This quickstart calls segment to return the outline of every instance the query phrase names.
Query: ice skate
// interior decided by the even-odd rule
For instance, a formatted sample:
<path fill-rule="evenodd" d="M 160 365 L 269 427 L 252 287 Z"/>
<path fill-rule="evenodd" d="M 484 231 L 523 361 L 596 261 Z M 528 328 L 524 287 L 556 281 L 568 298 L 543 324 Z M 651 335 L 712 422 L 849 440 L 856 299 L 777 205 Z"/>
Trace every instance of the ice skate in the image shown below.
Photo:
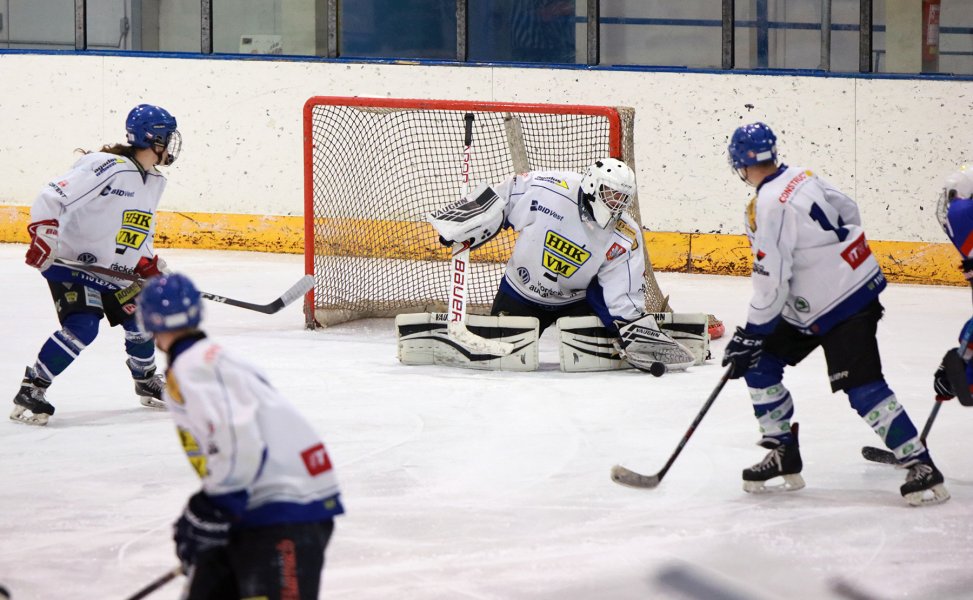
<path fill-rule="evenodd" d="M 156 373 L 156 369 L 154 366 L 144 373 L 144 377 L 133 377 L 135 385 L 135 391 L 139 398 L 142 405 L 151 408 L 165 409 L 165 403 L 162 399 L 162 392 L 165 386 L 165 382 L 162 375 Z"/>
<path fill-rule="evenodd" d="M 55 408 L 45 398 L 46 390 L 51 382 L 37 377 L 36 373 L 33 368 L 27 366 L 21 387 L 14 399 L 14 408 L 10 415 L 10 419 L 30 425 L 44 426 L 48 423 L 49 416 L 54 414 Z"/>
<path fill-rule="evenodd" d="M 743 490 L 748 493 L 766 493 L 784 491 L 795 491 L 801 489 L 806 485 L 800 474 L 803 466 L 798 443 L 798 424 L 794 423 L 791 427 L 793 442 L 784 445 L 774 438 L 765 438 L 761 441 L 760 445 L 771 450 L 761 462 L 743 470 Z M 782 477 L 782 483 L 774 486 L 766 486 L 767 482 L 778 477 Z"/>
<path fill-rule="evenodd" d="M 945 489 L 943 476 L 926 454 L 926 458 L 916 458 L 905 462 L 901 465 L 908 470 L 906 481 L 900 488 L 901 494 L 908 504 L 912 506 L 918 506 L 942 503 L 950 499 L 950 493 Z"/>

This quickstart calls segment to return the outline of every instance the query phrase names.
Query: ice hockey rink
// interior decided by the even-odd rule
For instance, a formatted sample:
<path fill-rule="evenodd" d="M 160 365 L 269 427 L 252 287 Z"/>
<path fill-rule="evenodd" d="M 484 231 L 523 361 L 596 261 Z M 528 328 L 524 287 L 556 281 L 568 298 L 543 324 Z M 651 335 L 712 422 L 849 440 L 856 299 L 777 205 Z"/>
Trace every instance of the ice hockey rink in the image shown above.
<path fill-rule="evenodd" d="M 862 460 L 860 449 L 879 441 L 849 406 L 844 395 L 831 395 L 820 351 L 786 376 L 800 424 L 806 488 L 798 492 L 755 496 L 742 493 L 740 471 L 764 456 L 744 383 L 730 381 L 657 490 L 633 490 L 614 484 L 608 474 L 615 462 L 648 474 L 660 470 L 722 374 L 719 361 L 726 339 L 714 342 L 710 363 L 657 379 L 637 371 L 571 375 L 558 372 L 556 346 L 550 333 L 541 339 L 541 372 L 507 373 L 399 365 L 391 320 L 367 320 L 312 332 L 304 329 L 300 302 L 272 316 L 207 302 L 205 326 L 210 335 L 263 367 L 275 384 L 300 406 L 326 440 L 341 483 L 347 514 L 339 518 L 328 553 L 322 597 L 347 600 L 690 599 L 972 598 L 973 582 L 973 411 L 952 402 L 942 408 L 928 441 L 953 498 L 943 505 L 910 509 L 897 492 L 906 472 Z M 120 328 L 108 329 L 104 324 L 99 337 L 48 392 L 58 411 L 46 428 L 0 421 L 0 577 L 14 600 L 125 598 L 176 565 L 170 526 L 199 483 L 182 452 L 167 414 L 140 407 L 126 369 Z M 882 298 L 888 313 L 879 327 L 885 374 L 920 429 L 934 404 L 930 376 L 971 311 L 969 289 L 892 284 Z M 0 245 L 0 271 L 5 287 L 5 343 L 0 346 L 0 387 L 12 400 L 26 366 L 57 324 L 43 279 L 22 262 L 25 245 Z M 202 290 L 256 302 L 272 301 L 303 274 L 302 256 L 187 250 L 160 250 L 172 268 L 191 275 Z M 748 278 L 659 273 L 659 283 L 677 310 L 716 313 L 730 330 L 743 321 L 749 294 Z M 149 596 L 158 600 L 179 598 L 181 579 Z"/>

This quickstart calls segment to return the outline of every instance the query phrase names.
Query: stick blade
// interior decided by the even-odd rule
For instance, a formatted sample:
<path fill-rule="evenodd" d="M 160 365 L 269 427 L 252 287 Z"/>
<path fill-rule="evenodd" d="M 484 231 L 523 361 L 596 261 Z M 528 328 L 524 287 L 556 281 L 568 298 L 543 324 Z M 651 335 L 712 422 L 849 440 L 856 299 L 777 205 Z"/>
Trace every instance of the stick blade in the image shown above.
<path fill-rule="evenodd" d="M 893 453 L 887 450 L 868 446 L 864 446 L 861 450 L 862 456 L 867 460 L 873 462 L 885 464 L 897 465 L 898 463 Z"/>
<path fill-rule="evenodd" d="M 283 301 L 283 305 L 286 306 L 303 296 L 312 289 L 313 289 L 315 281 L 313 276 L 309 274 L 303 277 L 279 298 Z"/>
<path fill-rule="evenodd" d="M 618 484 L 639 489 L 652 489 L 657 487 L 661 482 L 661 478 L 657 475 L 643 475 L 629 469 L 620 465 L 614 465 L 611 470 L 611 479 Z"/>

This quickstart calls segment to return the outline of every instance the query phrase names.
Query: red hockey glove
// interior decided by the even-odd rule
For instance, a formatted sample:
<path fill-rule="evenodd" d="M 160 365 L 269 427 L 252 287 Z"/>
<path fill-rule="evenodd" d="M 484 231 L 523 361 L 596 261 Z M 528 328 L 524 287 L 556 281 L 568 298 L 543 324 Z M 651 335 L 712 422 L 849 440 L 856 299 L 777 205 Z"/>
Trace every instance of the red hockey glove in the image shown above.
<path fill-rule="evenodd" d="M 164 274 L 169 272 L 166 262 L 156 255 L 151 258 L 143 257 L 140 258 L 134 270 L 136 274 L 145 279 L 155 276 Z"/>
<path fill-rule="evenodd" d="M 42 271 L 49 267 L 56 257 L 58 246 L 58 228 L 59 224 L 56 219 L 48 219 L 31 223 L 28 227 L 28 232 L 30 236 L 30 245 L 26 254 L 25 263 Z"/>

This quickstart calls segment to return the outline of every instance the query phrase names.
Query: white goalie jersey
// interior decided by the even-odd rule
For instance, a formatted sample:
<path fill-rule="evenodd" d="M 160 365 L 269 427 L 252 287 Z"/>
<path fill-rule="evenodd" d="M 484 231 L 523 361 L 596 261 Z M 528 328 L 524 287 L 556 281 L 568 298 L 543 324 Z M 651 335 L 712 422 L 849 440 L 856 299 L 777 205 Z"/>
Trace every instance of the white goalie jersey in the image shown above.
<path fill-rule="evenodd" d="M 154 256 L 153 241 L 156 228 L 156 211 L 166 184 L 166 178 L 155 169 L 145 172 L 132 159 L 103 152 L 92 152 L 81 157 L 66 174 L 48 183 L 35 200 L 31 210 L 31 222 L 55 218 L 59 221 L 57 257 L 132 273 L 141 257 Z M 58 279 L 57 266 L 44 272 L 47 278 Z"/>
<path fill-rule="evenodd" d="M 204 491 L 223 508 L 235 507 L 243 527 L 283 523 L 325 520 L 343 512 L 337 483 L 331 461 L 323 442 L 307 420 L 273 387 L 259 370 L 234 356 L 201 335 L 196 338 L 183 338 L 175 343 L 168 372 L 165 396 L 167 407 L 174 420 L 187 458 L 202 480 Z"/>
<path fill-rule="evenodd" d="M 505 271 L 504 280 L 518 295 L 539 305 L 560 306 L 584 300 L 588 289 L 597 279 L 608 311 L 612 318 L 628 321 L 641 317 L 645 311 L 645 263 L 641 241 L 640 227 L 625 213 L 613 227 L 603 229 L 595 224 L 583 222 L 579 217 L 578 199 L 582 175 L 570 172 L 536 171 L 517 175 L 492 187 L 506 202 L 505 215 L 507 223 L 520 234 Z"/>
<path fill-rule="evenodd" d="M 779 316 L 806 334 L 822 334 L 839 322 L 858 312 L 877 297 L 886 284 L 882 271 L 867 243 L 856 202 L 806 169 L 782 165 L 776 173 L 761 184 L 746 211 L 746 228 L 753 255 L 753 293 L 748 314 L 748 329 L 768 334 Z"/>

